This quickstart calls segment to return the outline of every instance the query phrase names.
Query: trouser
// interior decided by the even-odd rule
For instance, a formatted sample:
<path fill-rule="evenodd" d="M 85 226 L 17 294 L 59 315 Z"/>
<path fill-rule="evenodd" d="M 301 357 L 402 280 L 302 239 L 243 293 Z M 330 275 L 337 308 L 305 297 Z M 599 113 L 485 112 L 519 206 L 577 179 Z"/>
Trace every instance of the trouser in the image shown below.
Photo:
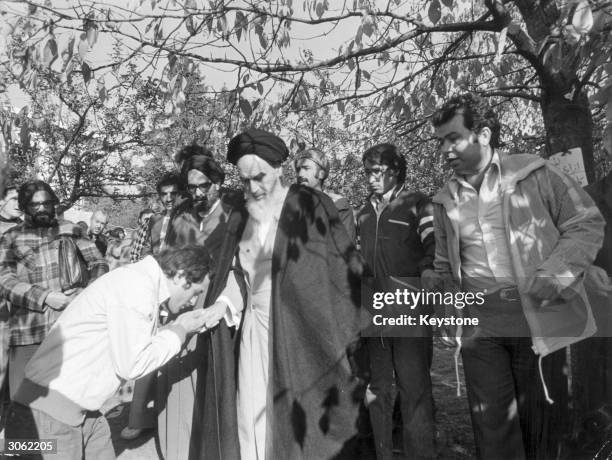
<path fill-rule="evenodd" d="M 11 400 L 13 398 L 25 376 L 25 367 L 38 348 L 40 344 L 31 344 L 33 345 L 11 346 L 9 349 L 9 387 Z"/>
<path fill-rule="evenodd" d="M 57 451 L 53 453 L 46 453 L 42 452 L 26 454 L 22 454 L 20 458 L 32 460 L 112 460 L 116 458 L 111 439 L 111 431 L 105 417 L 98 411 L 88 412 L 82 424 L 78 426 L 67 425 L 41 411 L 27 407 L 17 403 L 13 403 L 9 411 L 6 430 L 6 439 L 37 440 L 52 440 L 57 442 Z"/>
<path fill-rule="evenodd" d="M 538 357 L 532 350 L 530 337 L 485 337 L 477 335 L 463 340 L 462 357 L 478 459 L 543 459 L 556 458 L 560 437 L 565 430 L 567 398 L 567 381 L 563 373 L 563 367 L 566 360 L 564 348 L 541 359 L 543 378 L 554 404 L 549 404 L 545 398 L 544 388 L 538 371 Z"/>
<path fill-rule="evenodd" d="M 0 313 L 0 433 L 5 426 L 6 416 L 6 412 L 8 408 L 8 404 L 10 400 L 8 390 L 8 381 L 9 343 L 10 329 L 8 323 L 8 316 L 4 314 Z"/>
<path fill-rule="evenodd" d="M 128 426 L 132 428 L 142 429 L 153 428 L 155 425 L 156 414 L 153 408 L 148 406 L 155 400 L 156 393 L 155 388 L 157 370 L 135 381 L 133 395 L 130 407 Z"/>
<path fill-rule="evenodd" d="M 435 458 L 435 431 L 432 390 L 430 371 L 433 350 L 432 337 L 391 338 L 369 337 L 367 341 L 370 360 L 371 376 L 370 389 L 376 397 L 369 405 L 370 417 L 374 434 L 377 460 L 393 459 L 392 430 L 392 419 L 394 403 L 393 382 L 395 381 L 399 392 L 403 426 L 402 436 L 404 453 L 407 457 L 416 459 Z"/>

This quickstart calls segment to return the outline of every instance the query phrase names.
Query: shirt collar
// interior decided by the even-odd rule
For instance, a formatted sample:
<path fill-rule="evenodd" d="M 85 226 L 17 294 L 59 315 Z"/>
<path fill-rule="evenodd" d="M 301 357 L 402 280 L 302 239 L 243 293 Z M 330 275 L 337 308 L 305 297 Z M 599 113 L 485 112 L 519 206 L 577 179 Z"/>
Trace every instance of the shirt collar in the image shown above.
<path fill-rule="evenodd" d="M 149 255 L 143 259 L 139 263 L 143 264 L 146 272 L 151 274 L 154 278 L 158 280 L 159 285 L 158 292 L 157 304 L 160 305 L 169 299 L 170 295 L 168 287 L 168 278 L 163 271 L 157 261 L 154 257 Z"/>
<path fill-rule="evenodd" d="M 498 152 L 494 149 L 492 158 L 490 164 L 485 172 L 485 175 L 497 174 L 498 178 L 501 174 L 501 161 Z M 456 192 L 462 188 L 468 187 L 469 188 L 473 188 L 466 180 L 463 176 L 458 175 L 454 173 L 449 182 L 452 190 Z"/>
<path fill-rule="evenodd" d="M 389 203 L 395 199 L 400 193 L 404 188 L 404 184 L 399 184 L 389 190 L 379 199 L 376 194 L 372 194 L 371 201 L 375 209 L 377 204 L 381 203 L 385 205 Z"/>

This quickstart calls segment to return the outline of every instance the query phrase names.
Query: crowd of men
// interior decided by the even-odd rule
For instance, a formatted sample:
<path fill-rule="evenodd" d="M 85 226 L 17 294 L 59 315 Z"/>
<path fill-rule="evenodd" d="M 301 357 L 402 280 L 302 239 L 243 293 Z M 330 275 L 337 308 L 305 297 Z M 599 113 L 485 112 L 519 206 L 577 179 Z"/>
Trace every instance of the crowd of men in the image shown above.
<path fill-rule="evenodd" d="M 10 409 L 2 414 L 6 439 L 56 439 L 56 452 L 21 452 L 34 458 L 113 459 L 115 454 L 102 406 L 127 380 L 136 380 L 125 439 L 133 439 L 154 428 L 159 456 L 165 459 L 352 459 L 362 455 L 361 418 L 367 403 L 376 459 L 394 459 L 395 396 L 399 396 L 403 458 L 434 459 L 440 454 L 431 372 L 434 332 L 461 354 L 477 457 L 483 459 L 562 459 L 567 422 L 567 347 L 581 342 L 591 350 L 579 355 L 603 369 L 587 386 L 592 387 L 589 411 L 612 402 L 612 358 L 608 309 L 612 306 L 611 260 L 612 175 L 585 191 L 572 179 L 538 155 L 505 155 L 500 149 L 500 123 L 494 111 L 478 96 L 466 94 L 452 98 L 432 116 L 435 139 L 453 176 L 433 198 L 413 189 L 406 181 L 406 161 L 394 144 L 371 145 L 362 155 L 363 169 L 371 194 L 356 213 L 346 199 L 326 189 L 330 157 L 316 148 L 302 150 L 293 161 L 298 183 L 288 186 L 281 177 L 290 151 L 278 135 L 252 128 L 232 138 L 227 147 L 227 162 L 238 169 L 242 190 L 226 189 L 224 168 L 207 148 L 191 144 L 176 154 L 179 170 L 166 173 L 156 185 L 162 212 L 144 209 L 138 217 L 138 228 L 129 239 L 119 227 L 105 234 L 109 216 L 96 210 L 89 224 L 74 224 L 56 217 L 57 197 L 50 185 L 38 180 L 7 188 L 0 204 L 0 340 L 0 384 L 9 388 Z M 415 319 L 407 324 L 381 327 L 373 323 L 372 294 L 405 290 L 481 294 L 484 302 L 466 306 L 421 304 L 407 310 L 396 302 L 389 302 L 384 313 Z M 437 331 L 417 316 L 476 317 L 473 327 L 446 326 Z M 364 399 L 361 380 L 354 376 L 368 376 Z"/>

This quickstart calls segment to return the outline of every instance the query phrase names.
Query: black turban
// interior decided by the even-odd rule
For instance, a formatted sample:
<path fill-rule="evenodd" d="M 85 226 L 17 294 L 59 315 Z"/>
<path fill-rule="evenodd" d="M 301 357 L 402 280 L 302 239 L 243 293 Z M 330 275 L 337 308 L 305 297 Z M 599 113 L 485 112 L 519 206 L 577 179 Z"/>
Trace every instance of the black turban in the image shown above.
<path fill-rule="evenodd" d="M 181 168 L 181 175 L 184 181 L 187 182 L 188 171 L 195 169 L 201 172 L 215 184 L 222 184 L 225 177 L 225 173 L 221 167 L 211 156 L 205 155 L 194 155 L 185 159 Z"/>
<path fill-rule="evenodd" d="M 227 161 L 235 165 L 242 156 L 252 154 L 261 158 L 273 166 L 280 165 L 288 156 L 289 152 L 287 147 L 283 140 L 277 136 L 269 132 L 257 129 L 249 129 L 231 139 L 228 145 Z"/>

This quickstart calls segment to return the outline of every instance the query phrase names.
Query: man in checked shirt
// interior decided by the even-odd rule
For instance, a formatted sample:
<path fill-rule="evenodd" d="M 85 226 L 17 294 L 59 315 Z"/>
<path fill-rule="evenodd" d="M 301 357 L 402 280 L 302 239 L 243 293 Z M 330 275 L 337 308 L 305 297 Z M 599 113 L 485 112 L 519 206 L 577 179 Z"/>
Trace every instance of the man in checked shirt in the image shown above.
<path fill-rule="evenodd" d="M 9 350 L 9 390 L 12 397 L 23 379 L 25 366 L 65 307 L 78 292 L 72 292 L 68 295 L 62 292 L 59 274 L 59 241 L 62 236 L 72 237 L 88 267 L 91 281 L 108 271 L 108 265 L 93 241 L 85 238 L 79 226 L 71 222 L 56 219 L 55 207 L 60 202 L 51 187 L 45 182 L 38 180 L 27 182 L 20 187 L 18 194 L 18 206 L 24 213 L 24 222 L 7 231 L 0 241 L 0 293 L 8 299 L 11 308 Z"/>

